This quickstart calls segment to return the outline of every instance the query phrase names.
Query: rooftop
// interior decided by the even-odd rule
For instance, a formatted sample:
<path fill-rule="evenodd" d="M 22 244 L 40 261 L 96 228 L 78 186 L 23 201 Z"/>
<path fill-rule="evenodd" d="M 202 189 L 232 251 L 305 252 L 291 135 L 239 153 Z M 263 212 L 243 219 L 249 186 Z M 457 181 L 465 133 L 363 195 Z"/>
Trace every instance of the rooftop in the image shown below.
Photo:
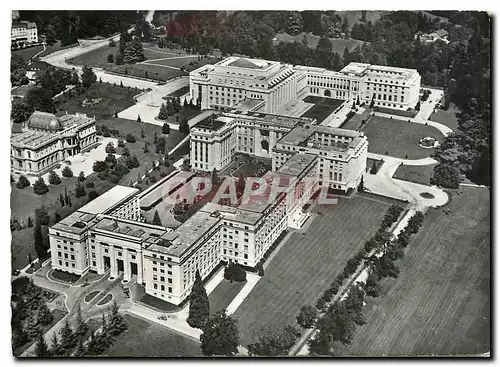
<path fill-rule="evenodd" d="M 277 173 L 287 175 L 298 177 L 307 167 L 317 159 L 317 155 L 309 154 L 305 153 L 305 154 L 300 153 L 294 155 L 289 159 L 278 169 Z"/>
<path fill-rule="evenodd" d="M 262 60 L 258 60 L 242 58 L 238 58 L 235 60 L 230 62 L 227 66 L 237 67 L 251 69 L 262 69 L 268 66 L 269 62 Z"/>
<path fill-rule="evenodd" d="M 88 228 L 95 223 L 96 215 L 77 211 L 71 214 L 52 226 L 51 228 L 55 230 L 59 230 L 76 234 L 80 234 L 88 229 Z"/>
<path fill-rule="evenodd" d="M 29 118 L 26 125 L 30 128 L 48 131 L 58 131 L 63 129 L 63 126 L 60 120 L 53 114 L 39 111 L 35 111 Z"/>
<path fill-rule="evenodd" d="M 44 131 L 39 131 L 29 130 L 19 134 L 11 137 L 11 145 L 15 147 L 23 146 L 36 147 L 47 143 L 58 138 L 56 134 Z"/>
<path fill-rule="evenodd" d="M 134 237 L 142 240 L 146 242 L 156 242 L 167 230 L 161 227 L 138 222 L 107 216 L 102 218 L 101 218 L 93 228 L 94 229 L 112 232 L 127 236 Z"/>
<path fill-rule="evenodd" d="M 148 249 L 160 252 L 171 254 L 174 256 L 180 256 L 185 252 L 212 228 L 220 219 L 221 217 L 213 216 L 205 211 L 199 210 L 185 222 L 174 231 L 165 233 L 161 236 L 161 240 L 149 247 Z"/>
<path fill-rule="evenodd" d="M 240 111 L 252 111 L 257 108 L 261 106 L 264 102 L 262 99 L 251 99 L 247 98 L 247 99 L 242 100 L 237 103 L 232 107 Z"/>
<path fill-rule="evenodd" d="M 362 133 L 355 131 L 324 126 L 318 125 L 306 125 L 304 126 L 298 126 L 293 129 L 279 140 L 278 143 L 291 145 L 296 146 L 305 146 L 311 137 L 313 137 L 315 133 L 322 133 L 330 135 L 342 136 L 349 137 L 353 138 L 358 136 Z M 333 146 L 332 146 L 333 149 L 338 148 Z"/>
<path fill-rule="evenodd" d="M 346 74 L 352 73 L 356 75 L 363 75 L 365 72 L 370 66 L 370 64 L 364 63 L 351 62 L 341 70 L 341 73 L 345 73 Z"/>
<path fill-rule="evenodd" d="M 102 194 L 95 199 L 89 203 L 80 208 L 79 211 L 92 214 L 106 214 L 107 211 L 114 208 L 123 202 L 124 200 L 129 198 L 139 192 L 140 189 L 117 185 L 112 188 L 106 192 Z"/>
<path fill-rule="evenodd" d="M 141 209 L 148 210 L 159 203 L 163 199 L 169 196 L 173 193 L 172 191 L 176 190 L 182 186 L 182 184 L 188 181 L 192 178 L 196 176 L 194 173 L 186 171 L 175 171 L 171 174 L 162 179 L 159 184 L 155 184 L 153 189 L 145 192 L 141 193 L 140 198 L 140 203 Z"/>
<path fill-rule="evenodd" d="M 215 113 L 213 113 L 197 123 L 197 124 L 193 126 L 199 128 L 203 129 L 214 130 L 214 131 L 218 130 L 225 125 L 225 122 L 219 120 L 219 116 Z"/>

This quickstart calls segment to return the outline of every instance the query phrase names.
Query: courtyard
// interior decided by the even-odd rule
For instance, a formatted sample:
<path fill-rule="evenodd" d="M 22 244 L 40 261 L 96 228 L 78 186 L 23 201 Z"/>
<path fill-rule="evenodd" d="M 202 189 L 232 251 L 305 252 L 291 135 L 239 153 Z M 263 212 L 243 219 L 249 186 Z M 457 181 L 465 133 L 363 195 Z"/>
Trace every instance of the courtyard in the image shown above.
<path fill-rule="evenodd" d="M 303 99 L 303 102 L 315 104 L 300 116 L 302 117 L 317 119 L 318 124 L 320 124 L 341 105 L 344 103 L 344 100 L 314 96 L 310 95 Z"/>
<path fill-rule="evenodd" d="M 397 279 L 388 278 L 381 282 L 382 289 L 378 298 L 370 299 L 364 311 L 367 323 L 357 328 L 352 344 L 347 347 L 340 347 L 337 354 L 371 356 L 388 355 L 465 355 L 485 353 L 491 350 L 490 257 L 491 252 L 490 231 L 490 194 L 487 188 L 460 186 L 447 206 L 437 209 L 430 208 L 426 214 L 423 227 L 411 240 L 406 250 L 405 257 L 395 263 L 402 271 Z"/>
<path fill-rule="evenodd" d="M 296 324 L 296 317 L 301 306 L 310 304 L 314 305 L 321 294 L 342 270 L 347 260 L 357 252 L 376 231 L 385 212 L 394 201 L 387 201 L 382 197 L 373 198 L 356 195 L 351 198 L 340 198 L 337 205 L 327 207 L 322 205 L 318 214 L 304 233 L 296 232 L 291 235 L 265 268 L 265 275 L 256 285 L 233 315 L 237 319 L 242 345 L 246 346 L 255 341 L 259 330 L 267 325 L 277 327 Z"/>
<path fill-rule="evenodd" d="M 372 115 L 362 130 L 368 138 L 369 144 L 368 148 L 369 152 L 406 159 L 418 159 L 430 156 L 434 153 L 434 148 L 427 149 L 419 146 L 419 139 L 426 137 L 432 137 L 442 142 L 443 135 L 440 131 L 433 127 L 424 124 L 409 122 Z"/>

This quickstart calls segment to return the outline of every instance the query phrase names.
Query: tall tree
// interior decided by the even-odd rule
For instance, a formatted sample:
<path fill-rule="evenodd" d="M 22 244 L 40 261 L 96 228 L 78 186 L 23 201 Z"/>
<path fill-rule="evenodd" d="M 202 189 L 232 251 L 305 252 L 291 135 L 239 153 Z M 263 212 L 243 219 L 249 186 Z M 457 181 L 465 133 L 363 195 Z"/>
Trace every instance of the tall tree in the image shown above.
<path fill-rule="evenodd" d="M 40 331 L 38 337 L 35 348 L 35 352 L 37 357 L 42 357 L 40 358 L 48 357 L 49 355 L 49 350 L 46 342 L 44 338 L 43 332 Z"/>
<path fill-rule="evenodd" d="M 156 210 L 153 217 L 152 224 L 155 225 L 162 226 L 162 224 L 161 219 L 157 210 Z"/>
<path fill-rule="evenodd" d="M 188 324 L 192 327 L 201 329 L 206 321 L 210 314 L 210 307 L 208 297 L 200 275 L 197 269 L 189 300 L 189 315 L 187 320 Z"/>
<path fill-rule="evenodd" d="M 296 329 L 290 325 L 286 325 L 284 328 L 272 328 L 268 326 L 262 329 L 259 334 L 257 342 L 249 345 L 248 350 L 250 355 L 265 356 L 287 356 L 290 348 L 294 345 L 298 335 L 300 335 Z"/>
<path fill-rule="evenodd" d="M 43 239 L 42 228 L 39 220 L 35 220 L 34 233 L 34 243 L 35 251 L 39 259 L 40 260 L 44 260 L 47 256 L 47 254 L 45 248 Z"/>
<path fill-rule="evenodd" d="M 84 338 L 88 332 L 89 328 L 87 324 L 83 319 L 81 309 L 78 305 L 77 312 L 76 325 L 75 336 L 79 337 L 80 338 Z"/>
<path fill-rule="evenodd" d="M 68 321 L 69 320 L 66 320 L 64 325 L 62 329 L 61 329 L 59 333 L 60 335 L 60 346 L 63 352 L 66 356 L 69 356 L 76 345 L 76 341 L 77 341 L 75 337 L 72 329 Z"/>
<path fill-rule="evenodd" d="M 95 73 L 93 71 L 91 67 L 83 66 L 82 71 L 82 86 L 86 88 L 90 87 L 90 85 L 91 85 L 97 81 L 97 77 Z"/>
<path fill-rule="evenodd" d="M 239 339 L 239 332 L 237 328 L 236 320 L 227 315 L 224 310 L 221 310 L 208 317 L 202 328 L 202 333 L 200 337 L 202 354 L 205 356 L 232 356 L 238 353 Z"/>

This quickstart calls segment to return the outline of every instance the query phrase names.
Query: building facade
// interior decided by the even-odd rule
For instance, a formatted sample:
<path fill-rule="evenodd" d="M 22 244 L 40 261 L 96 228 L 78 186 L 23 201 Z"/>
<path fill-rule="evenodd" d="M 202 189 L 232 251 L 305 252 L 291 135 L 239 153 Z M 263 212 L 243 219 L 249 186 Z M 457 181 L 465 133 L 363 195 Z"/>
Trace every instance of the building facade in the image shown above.
<path fill-rule="evenodd" d="M 16 48 L 20 48 L 25 47 L 38 42 L 37 25 L 33 22 L 13 21 L 11 28 L 11 40 L 12 46 Z"/>
<path fill-rule="evenodd" d="M 96 132 L 95 118 L 88 117 L 80 112 L 73 115 L 65 115 L 59 118 L 52 114 L 43 112 L 35 111 L 24 124 L 22 133 L 15 135 L 11 137 L 11 172 L 15 174 L 32 175 L 39 176 L 53 169 L 59 164 L 68 158 L 82 152 L 88 151 L 98 145 L 98 140 Z"/>
<path fill-rule="evenodd" d="M 229 57 L 214 65 L 204 65 L 190 73 L 190 82 L 191 98 L 204 109 L 227 109 L 246 99 L 255 99 L 263 102 L 258 111 L 269 113 L 277 113 L 284 105 L 309 95 L 315 95 L 330 98 L 355 101 L 359 98 L 361 103 L 369 103 L 373 100 L 375 106 L 406 110 L 414 108 L 418 102 L 421 78 L 416 70 L 351 62 L 339 72 L 319 68 L 303 66 L 294 66 L 273 61 L 250 59 L 239 57 Z"/>

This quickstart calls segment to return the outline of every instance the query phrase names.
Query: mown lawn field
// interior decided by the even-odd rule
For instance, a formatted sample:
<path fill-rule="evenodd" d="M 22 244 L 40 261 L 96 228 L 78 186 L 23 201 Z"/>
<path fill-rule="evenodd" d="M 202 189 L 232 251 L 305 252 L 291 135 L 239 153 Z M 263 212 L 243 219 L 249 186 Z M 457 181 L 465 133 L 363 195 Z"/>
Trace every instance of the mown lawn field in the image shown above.
<path fill-rule="evenodd" d="M 246 283 L 247 282 L 231 282 L 225 279 L 223 279 L 217 286 L 209 295 L 210 308 L 211 314 L 223 309 L 226 309 L 233 300 L 235 296 L 239 293 Z"/>
<path fill-rule="evenodd" d="M 429 120 L 433 121 L 438 122 L 444 125 L 455 131 L 458 130 L 458 116 L 457 116 L 460 112 L 455 106 L 451 105 L 449 109 L 447 110 L 438 109 L 437 111 L 431 114 Z"/>
<path fill-rule="evenodd" d="M 188 338 L 169 329 L 139 318 L 125 313 L 124 317 L 129 329 L 117 337 L 112 345 L 102 356 L 111 357 L 192 357 L 201 355 L 200 343 L 192 338 Z"/>
<path fill-rule="evenodd" d="M 367 323 L 357 329 L 352 345 L 338 350 L 342 355 L 426 355 L 475 354 L 489 352 L 491 347 L 490 332 L 490 268 L 491 264 L 490 221 L 490 195 L 488 189 L 483 188 L 460 186 L 460 195 L 454 194 L 448 207 L 451 214 L 445 214 L 442 209 L 431 209 L 427 212 L 423 226 L 410 242 L 406 250 L 405 258 L 397 262 L 401 272 L 398 278 L 385 280 L 380 297 L 369 301 L 365 311 Z"/>
<path fill-rule="evenodd" d="M 430 180 L 433 176 L 433 171 L 436 164 L 421 166 L 412 166 L 404 165 L 399 167 L 396 171 L 393 177 L 394 178 L 426 185 L 430 185 Z"/>
<path fill-rule="evenodd" d="M 323 206 L 320 213 L 311 223 L 304 236 L 299 232 L 293 233 L 266 268 L 264 276 L 257 284 L 233 315 L 237 320 L 242 344 L 246 346 L 256 340 L 258 332 L 267 325 L 274 326 L 295 325 L 298 312 L 302 305 L 314 304 L 342 270 L 349 258 L 355 254 L 376 231 L 389 205 L 381 196 L 376 199 L 356 195 L 350 199 L 340 198 L 337 205 Z"/>
<path fill-rule="evenodd" d="M 377 116 L 372 116 L 365 125 L 362 130 L 368 138 L 369 144 L 368 148 L 369 152 L 387 155 L 399 158 L 418 159 L 427 157 L 435 153 L 433 148 L 428 149 L 420 147 L 419 142 L 421 138 L 432 137 L 442 141 L 443 137 L 442 132 L 431 126 Z"/>

